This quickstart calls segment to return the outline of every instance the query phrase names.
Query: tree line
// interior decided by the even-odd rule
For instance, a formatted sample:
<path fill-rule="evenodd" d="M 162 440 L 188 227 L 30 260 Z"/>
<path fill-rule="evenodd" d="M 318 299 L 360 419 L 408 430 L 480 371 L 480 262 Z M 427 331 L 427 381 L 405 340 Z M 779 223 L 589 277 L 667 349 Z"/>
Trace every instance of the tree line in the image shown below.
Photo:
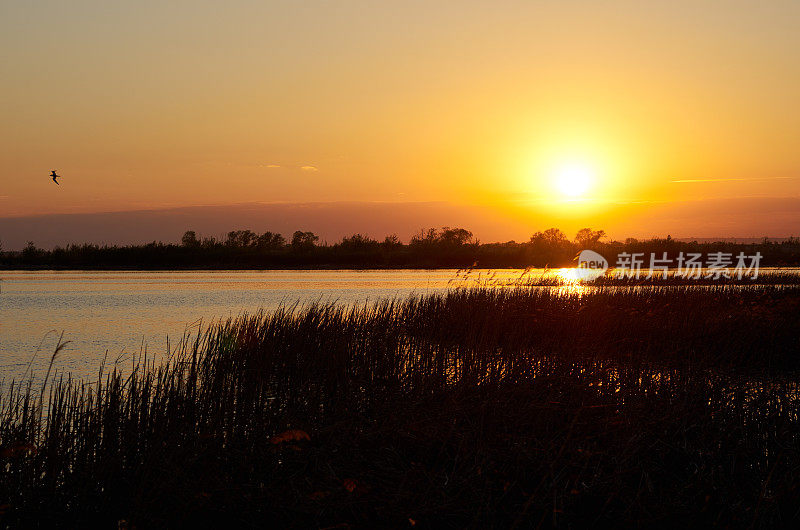
<path fill-rule="evenodd" d="M 756 243 L 678 241 L 670 237 L 639 240 L 631 238 L 621 241 L 610 240 L 602 229 L 582 228 L 571 239 L 557 227 L 533 233 L 527 241 L 481 243 L 469 229 L 456 227 L 422 229 L 404 244 L 395 233 L 379 240 L 358 232 L 333 243 L 320 242 L 320 237 L 313 232 L 297 230 L 288 238 L 279 233 L 270 231 L 259 233 L 249 230 L 232 230 L 222 238 L 200 235 L 191 230 L 185 232 L 178 243 L 153 242 L 139 245 L 114 245 L 72 244 L 50 250 L 39 248 L 32 241 L 21 251 L 0 251 L 0 267 L 4 269 L 29 269 L 42 268 L 65 269 L 206 269 L 345 268 L 490 268 L 559 267 L 574 266 L 577 253 L 584 249 L 592 249 L 605 256 L 612 267 L 621 253 L 662 254 L 728 252 L 762 255 L 761 266 L 800 266 L 800 238 L 775 241 L 765 239 Z"/>

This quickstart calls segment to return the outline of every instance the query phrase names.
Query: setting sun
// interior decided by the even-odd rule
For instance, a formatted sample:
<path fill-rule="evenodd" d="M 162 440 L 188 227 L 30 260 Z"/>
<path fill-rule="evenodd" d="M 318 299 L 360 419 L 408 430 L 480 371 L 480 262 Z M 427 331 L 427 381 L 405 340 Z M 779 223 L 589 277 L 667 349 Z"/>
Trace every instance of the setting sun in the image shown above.
<path fill-rule="evenodd" d="M 562 195 L 569 198 L 579 198 L 585 195 L 592 187 L 596 178 L 596 173 L 590 166 L 578 163 L 569 163 L 557 167 L 553 173 L 552 180 L 554 186 L 558 191 Z"/>

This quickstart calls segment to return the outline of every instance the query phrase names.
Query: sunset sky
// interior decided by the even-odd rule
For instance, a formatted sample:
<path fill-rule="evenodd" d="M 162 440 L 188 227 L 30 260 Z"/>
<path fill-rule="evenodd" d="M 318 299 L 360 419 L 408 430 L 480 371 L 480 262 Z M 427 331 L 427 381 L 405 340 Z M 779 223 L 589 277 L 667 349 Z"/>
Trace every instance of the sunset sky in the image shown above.
<path fill-rule="evenodd" d="M 770 200 L 800 199 L 800 1 L 662 1 L 375 2 L 171 1 L 110 2 L 106 1 L 5 1 L 0 6 L 0 109 L 0 217 L 135 210 L 243 203 L 365 201 L 394 202 L 446 201 L 495 211 L 519 223 L 519 234 L 553 225 L 614 227 L 619 237 L 640 232 L 620 221 L 632 210 L 645 217 L 649 207 L 682 212 L 667 229 L 682 235 L 796 235 L 794 201 L 772 234 L 752 234 L 748 215 L 770 216 Z M 703 229 L 707 205 L 750 204 L 763 210 L 742 213 L 743 224 Z M 64 177 L 58 187 L 47 177 L 52 168 Z"/>

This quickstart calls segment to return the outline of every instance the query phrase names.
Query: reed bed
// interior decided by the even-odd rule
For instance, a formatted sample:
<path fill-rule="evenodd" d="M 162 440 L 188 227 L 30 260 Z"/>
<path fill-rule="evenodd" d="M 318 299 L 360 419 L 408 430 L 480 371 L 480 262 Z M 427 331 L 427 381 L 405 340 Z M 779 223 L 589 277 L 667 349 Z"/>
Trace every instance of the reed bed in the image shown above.
<path fill-rule="evenodd" d="M 639 527 L 710 526 L 761 528 L 794 527 L 800 520 L 800 393 L 798 389 L 800 288 L 791 286 L 621 289 L 599 286 L 588 294 L 578 290 L 470 288 L 355 307 L 320 305 L 247 315 L 212 326 L 196 337 L 184 337 L 166 362 L 143 358 L 132 372 L 100 372 L 96 381 L 76 381 L 58 373 L 43 389 L 26 382 L 9 382 L 0 395 L 0 520 L 5 527 L 156 527 L 419 528 Z"/>
<path fill-rule="evenodd" d="M 739 276 L 732 268 L 716 273 L 705 269 L 691 276 L 673 269 L 664 272 L 643 270 L 637 275 L 629 272 L 610 269 L 604 272 L 571 267 L 562 269 L 521 269 L 519 274 L 509 274 L 499 269 L 482 271 L 470 268 L 458 270 L 449 284 L 459 287 L 475 286 L 490 287 L 560 287 L 571 284 L 598 287 L 675 287 L 686 288 L 732 286 L 748 287 L 773 286 L 800 286 L 800 275 L 795 269 L 775 268 L 761 269 L 755 276 L 751 273 Z"/>

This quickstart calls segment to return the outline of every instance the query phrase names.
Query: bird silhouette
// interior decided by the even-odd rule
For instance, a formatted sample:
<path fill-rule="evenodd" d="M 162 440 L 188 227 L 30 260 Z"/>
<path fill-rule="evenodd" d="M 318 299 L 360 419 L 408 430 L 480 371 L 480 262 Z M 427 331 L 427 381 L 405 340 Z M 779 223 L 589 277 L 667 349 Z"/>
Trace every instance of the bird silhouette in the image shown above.
<path fill-rule="evenodd" d="M 61 176 L 57 175 L 56 170 L 52 170 L 50 176 L 51 176 L 53 181 L 58 185 L 60 185 L 58 181 L 56 180 Z"/>

